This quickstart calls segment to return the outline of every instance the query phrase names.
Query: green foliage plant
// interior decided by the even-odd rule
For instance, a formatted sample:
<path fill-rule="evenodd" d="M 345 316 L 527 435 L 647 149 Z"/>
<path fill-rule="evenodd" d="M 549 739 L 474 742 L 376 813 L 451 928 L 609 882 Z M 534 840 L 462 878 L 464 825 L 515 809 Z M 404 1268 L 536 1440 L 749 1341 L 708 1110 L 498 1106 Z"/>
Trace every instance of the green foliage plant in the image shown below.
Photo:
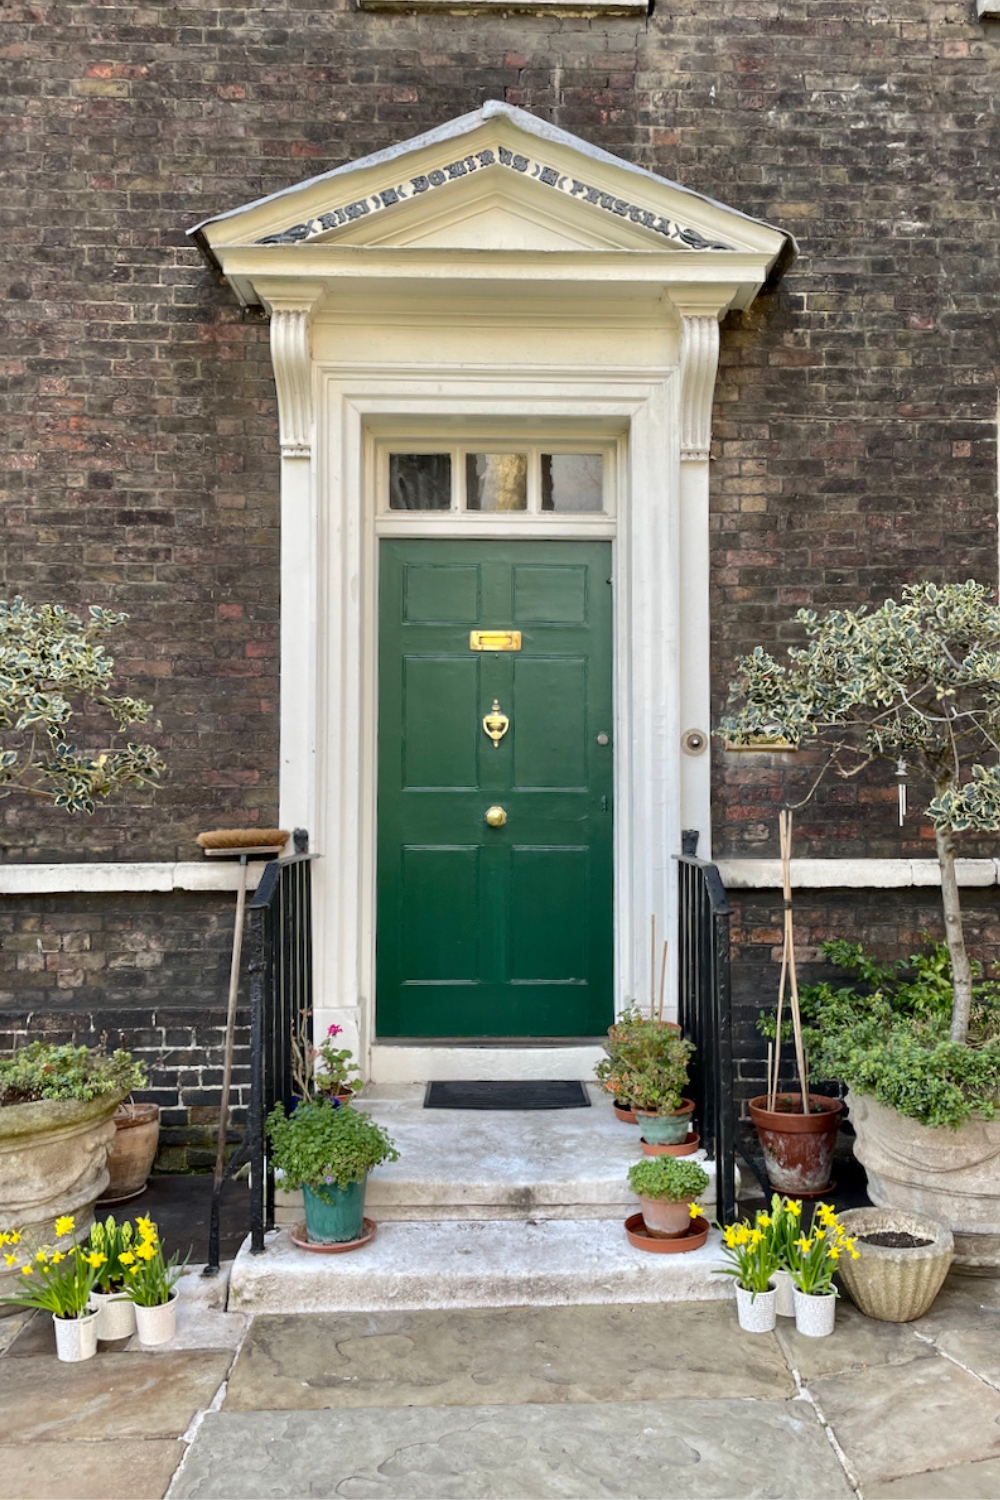
<path fill-rule="evenodd" d="M 107 1095 L 123 1097 L 146 1082 L 146 1069 L 125 1050 L 117 1050 L 109 1056 L 100 1049 L 63 1045 L 55 1046 L 37 1040 L 21 1048 L 10 1057 L 0 1059 L 0 1107 L 47 1099 L 74 1099 L 86 1102 Z"/>
<path fill-rule="evenodd" d="M 608 1055 L 597 1066 L 595 1075 L 599 1085 L 614 1097 L 628 1100 L 633 1108 L 663 1114 L 672 1113 L 680 1106 L 689 1075 L 689 1059 L 693 1049 L 674 1025 L 644 1016 L 634 1005 L 624 1011 L 610 1030 L 604 1046 Z"/>
<path fill-rule="evenodd" d="M 134 1262 L 133 1252 L 137 1242 L 130 1222 L 117 1223 L 114 1217 L 109 1215 L 105 1221 L 97 1221 L 92 1225 L 87 1248 L 104 1259 L 97 1269 L 95 1288 L 103 1294 L 112 1294 L 120 1292 L 126 1279 L 129 1264 Z M 127 1258 L 123 1265 L 119 1257 L 124 1254 Z"/>
<path fill-rule="evenodd" d="M 719 733 L 732 743 L 747 744 L 775 738 L 822 752 L 821 762 L 804 806 L 827 773 L 853 779 L 877 762 L 892 762 L 931 784 L 934 791 L 924 811 L 933 828 L 940 871 L 945 936 L 951 960 L 952 992 L 949 1037 L 958 1047 L 968 1044 L 973 1002 L 973 974 L 964 939 L 956 866 L 955 836 L 967 832 L 997 832 L 1000 824 L 1000 612 L 989 587 L 970 581 L 960 584 L 912 583 L 877 609 L 835 610 L 821 618 L 812 610 L 800 610 L 796 617 L 806 633 L 807 645 L 788 648 L 786 664 L 759 647 L 741 659 L 729 702 L 739 706 L 720 723 Z"/>
<path fill-rule="evenodd" d="M 894 967 L 883 966 L 866 954 L 860 944 L 839 940 L 823 944 L 824 957 L 851 976 L 851 983 L 837 985 L 826 982 L 804 987 L 800 994 L 804 1041 L 821 1075 L 845 1082 L 858 1093 L 871 1095 L 884 1105 L 929 1127 L 956 1129 L 974 1114 L 990 1119 L 996 1116 L 1000 1102 L 1000 983 L 981 980 L 979 966 L 973 962 L 968 1042 L 956 1043 L 950 1036 L 953 989 L 948 949 L 944 943 L 933 944 Z M 774 1017 L 762 1018 L 761 1030 L 773 1037 Z"/>
<path fill-rule="evenodd" d="M 628 1170 L 628 1182 L 631 1190 L 639 1196 L 654 1200 L 665 1200 L 675 1203 L 696 1199 L 703 1193 L 709 1184 L 709 1177 L 698 1163 L 670 1156 L 644 1157 Z"/>
<path fill-rule="evenodd" d="M 112 693 L 114 663 L 102 644 L 103 639 L 129 617 L 92 606 L 86 622 L 59 605 L 30 606 L 19 596 L 0 603 L 0 736 L 0 797 L 18 793 L 42 799 L 71 812 L 93 813 L 97 804 L 125 785 L 142 785 L 156 779 L 164 765 L 157 751 L 150 745 L 130 742 L 93 750 L 76 745 L 70 737 L 72 719 L 78 715 L 111 717 L 110 739 L 134 724 L 148 723 L 153 709 L 145 701 Z"/>
<path fill-rule="evenodd" d="M 362 1111 L 326 1100 L 300 1102 L 289 1115 L 280 1102 L 269 1116 L 266 1129 L 272 1145 L 272 1164 L 284 1173 L 285 1185 L 290 1188 L 335 1184 L 341 1188 L 363 1180 L 367 1172 L 384 1162 L 398 1160 L 398 1153 L 386 1131 Z"/>

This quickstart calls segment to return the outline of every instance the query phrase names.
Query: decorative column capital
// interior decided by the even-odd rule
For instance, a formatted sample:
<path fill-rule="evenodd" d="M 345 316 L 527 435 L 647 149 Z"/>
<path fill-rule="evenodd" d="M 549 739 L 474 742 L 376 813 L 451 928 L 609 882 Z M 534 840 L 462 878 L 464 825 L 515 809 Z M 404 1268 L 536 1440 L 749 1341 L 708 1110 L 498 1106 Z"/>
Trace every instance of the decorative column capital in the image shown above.
<path fill-rule="evenodd" d="M 707 462 L 710 453 L 713 401 L 719 354 L 719 321 L 714 314 L 683 315 L 681 319 L 680 394 L 680 454 L 682 462 Z"/>
<path fill-rule="evenodd" d="M 281 454 L 283 458 L 311 458 L 314 416 L 313 410 L 310 326 L 313 313 L 322 293 L 322 287 L 310 283 L 301 286 L 260 288 L 270 313 L 270 347 L 278 400 Z"/>

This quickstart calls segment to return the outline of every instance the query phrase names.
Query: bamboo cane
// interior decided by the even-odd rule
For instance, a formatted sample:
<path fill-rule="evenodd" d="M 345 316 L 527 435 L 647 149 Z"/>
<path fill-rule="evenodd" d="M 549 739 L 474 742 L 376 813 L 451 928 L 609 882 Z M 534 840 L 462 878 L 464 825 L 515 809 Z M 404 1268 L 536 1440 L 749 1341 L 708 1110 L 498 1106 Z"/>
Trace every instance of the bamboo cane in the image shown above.
<path fill-rule="evenodd" d="M 655 1020 L 655 987 L 656 965 L 656 925 L 655 912 L 651 916 L 651 954 L 650 977 L 650 1020 Z"/>
<path fill-rule="evenodd" d="M 664 938 L 662 949 L 660 976 L 658 1010 L 657 1019 L 662 1023 L 665 991 L 665 979 L 667 962 L 668 946 L 668 942 Z"/>
<path fill-rule="evenodd" d="M 779 815 L 785 926 L 785 949 L 788 959 L 791 1009 L 796 1058 L 801 1091 L 802 1113 L 809 1114 L 808 1075 L 802 1037 L 794 942 L 791 884 L 792 815 L 790 809 L 783 809 Z"/>

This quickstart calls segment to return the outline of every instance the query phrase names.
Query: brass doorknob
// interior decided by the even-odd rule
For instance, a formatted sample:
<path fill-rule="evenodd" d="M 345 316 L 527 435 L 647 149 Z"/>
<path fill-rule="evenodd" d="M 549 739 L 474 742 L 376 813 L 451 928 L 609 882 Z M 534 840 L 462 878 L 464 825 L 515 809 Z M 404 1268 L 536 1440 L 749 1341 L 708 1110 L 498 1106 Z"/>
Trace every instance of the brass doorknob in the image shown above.
<path fill-rule="evenodd" d="M 489 807 L 485 815 L 485 819 L 488 825 L 496 828 L 504 826 L 507 820 L 507 815 L 505 810 L 501 806 L 496 805 Z"/>

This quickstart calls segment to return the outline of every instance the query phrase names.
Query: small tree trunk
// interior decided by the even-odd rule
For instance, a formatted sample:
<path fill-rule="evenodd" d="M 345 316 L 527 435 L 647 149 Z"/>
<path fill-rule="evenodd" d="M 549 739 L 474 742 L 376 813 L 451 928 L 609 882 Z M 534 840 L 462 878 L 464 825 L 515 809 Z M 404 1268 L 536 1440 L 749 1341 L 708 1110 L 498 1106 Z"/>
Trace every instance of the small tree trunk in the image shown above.
<path fill-rule="evenodd" d="M 950 1033 L 950 1039 L 963 1044 L 967 1042 L 970 1021 L 972 994 L 972 974 L 965 943 L 952 837 L 949 830 L 935 829 L 937 854 L 940 868 L 942 898 L 945 926 L 945 936 L 951 960 L 954 993 Z"/>

